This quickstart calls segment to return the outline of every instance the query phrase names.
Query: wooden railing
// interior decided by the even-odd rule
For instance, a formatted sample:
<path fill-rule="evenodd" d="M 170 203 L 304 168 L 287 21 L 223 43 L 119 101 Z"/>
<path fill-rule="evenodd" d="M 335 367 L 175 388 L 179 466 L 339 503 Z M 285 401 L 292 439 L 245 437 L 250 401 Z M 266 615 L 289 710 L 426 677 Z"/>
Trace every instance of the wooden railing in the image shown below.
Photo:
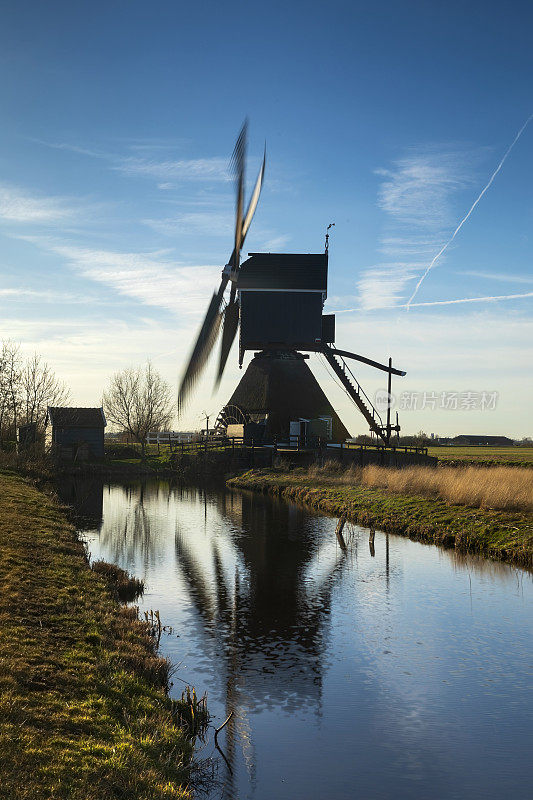
<path fill-rule="evenodd" d="M 275 440 L 271 443 L 265 444 L 252 440 L 246 440 L 242 437 L 205 437 L 193 442 L 173 441 L 168 442 L 161 440 L 158 444 L 168 445 L 172 453 L 178 453 L 183 454 L 222 450 L 257 449 L 267 449 L 277 451 L 299 451 L 303 449 L 313 450 L 322 449 L 347 450 L 396 451 L 408 453 L 415 453 L 427 455 L 428 451 L 427 447 L 414 445 L 408 446 L 403 445 L 363 444 L 352 442 L 335 443 L 327 442 L 318 439 L 315 446 L 307 445 L 298 435 L 294 435 L 285 440 Z"/>
<path fill-rule="evenodd" d="M 401 445 L 369 444 L 362 444 L 349 442 L 345 442 L 340 444 L 327 443 L 326 447 L 335 448 L 350 449 L 363 450 L 367 449 L 374 450 L 386 450 L 417 453 L 427 455 L 428 453 L 428 448 L 426 447 L 414 445 L 409 446 L 405 445 Z"/>

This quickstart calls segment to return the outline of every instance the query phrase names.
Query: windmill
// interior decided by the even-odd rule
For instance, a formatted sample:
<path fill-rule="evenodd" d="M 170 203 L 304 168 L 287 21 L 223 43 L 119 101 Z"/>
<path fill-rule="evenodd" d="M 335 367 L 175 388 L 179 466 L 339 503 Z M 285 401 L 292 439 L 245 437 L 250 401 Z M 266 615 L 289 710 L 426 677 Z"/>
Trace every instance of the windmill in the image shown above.
<path fill-rule="evenodd" d="M 314 437 L 344 441 L 349 434 L 306 363 L 310 352 L 316 352 L 324 358 L 342 387 L 365 418 L 372 433 L 388 445 L 392 434 L 400 430 L 397 414 L 395 425 L 390 422 L 391 375 L 404 376 L 405 372 L 393 367 L 391 357 L 386 365 L 352 352 L 335 348 L 335 316 L 322 313 L 327 294 L 329 230 L 334 223 L 327 227 L 324 253 L 309 254 L 249 253 L 249 257 L 241 263 L 240 254 L 258 203 L 265 171 L 266 152 L 245 214 L 244 197 L 247 127 L 246 121 L 238 136 L 231 162 L 236 194 L 233 253 L 222 272 L 220 287 L 213 294 L 183 377 L 178 396 L 178 409 L 182 410 L 197 380 L 205 366 L 222 327 L 220 352 L 216 381 L 218 386 L 236 335 L 239 330 L 239 364 L 241 368 L 246 350 L 258 350 L 231 398 L 221 411 L 214 426 L 216 433 L 225 434 L 233 424 L 256 431 L 253 437 L 265 441 L 297 435 L 300 441 L 312 441 Z M 385 423 L 350 369 L 345 359 L 355 360 L 388 373 L 387 415 Z"/>

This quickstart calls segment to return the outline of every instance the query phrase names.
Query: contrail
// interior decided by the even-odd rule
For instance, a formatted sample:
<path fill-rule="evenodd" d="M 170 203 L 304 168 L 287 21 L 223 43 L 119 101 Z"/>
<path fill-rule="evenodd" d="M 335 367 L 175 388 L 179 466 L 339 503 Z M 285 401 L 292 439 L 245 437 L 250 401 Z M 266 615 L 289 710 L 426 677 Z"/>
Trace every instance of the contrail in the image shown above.
<path fill-rule="evenodd" d="M 469 218 L 478 204 L 493 182 L 517 142 L 525 129 L 533 117 L 532 113 L 519 130 L 511 144 L 508 148 L 488 182 L 472 205 L 465 217 L 461 221 L 449 239 L 433 259 L 418 282 L 411 296 L 406 305 L 407 312 L 408 311 L 422 283 L 441 255 L 445 252 L 456 236 L 464 224 Z"/>
<path fill-rule="evenodd" d="M 529 297 L 533 297 L 533 292 L 526 292 L 528 293 L 493 296 L 485 296 L 481 297 L 439 301 L 421 302 L 411 304 L 417 307 L 426 306 L 447 305 L 451 304 L 488 301 L 507 300 Z"/>
<path fill-rule="evenodd" d="M 413 306 L 418 307 L 445 305 L 476 302 L 485 302 L 533 297 L 533 292 L 526 292 L 528 293 L 513 294 L 494 296 L 486 296 L 471 298 L 466 298 L 449 300 L 435 301 L 412 303 Z M 360 312 L 362 309 L 356 307 L 334 311 L 336 314 L 356 312 Z M 386 308 L 408 308 L 408 304 L 400 304 L 383 307 Z"/>

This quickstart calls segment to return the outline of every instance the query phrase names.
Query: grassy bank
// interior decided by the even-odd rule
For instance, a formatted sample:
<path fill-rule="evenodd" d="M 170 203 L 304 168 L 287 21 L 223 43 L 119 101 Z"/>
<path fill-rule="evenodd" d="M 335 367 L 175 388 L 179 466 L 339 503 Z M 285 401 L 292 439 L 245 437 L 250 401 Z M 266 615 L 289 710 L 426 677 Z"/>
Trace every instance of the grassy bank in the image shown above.
<path fill-rule="evenodd" d="M 288 499 L 303 502 L 318 510 L 338 516 L 346 513 L 349 519 L 361 525 L 408 536 L 412 538 L 512 562 L 528 568 L 533 567 L 533 515 L 520 510 L 506 510 L 465 506 L 411 491 L 394 491 L 383 486 L 367 485 L 355 476 L 347 477 L 330 470 L 310 470 L 294 469 L 289 471 L 273 470 L 252 470 L 228 482 L 229 486 L 282 495 Z M 386 470 L 393 475 L 400 475 L 402 471 Z"/>
<path fill-rule="evenodd" d="M 437 457 L 441 463 L 462 465 L 466 463 L 482 466 L 490 466 L 507 465 L 527 467 L 533 467 L 533 447 L 501 447 L 479 446 L 437 446 L 428 448 L 428 454 Z"/>
<path fill-rule="evenodd" d="M 157 656 L 147 626 L 137 620 L 135 611 L 119 606 L 108 587 L 110 576 L 89 569 L 82 546 L 56 503 L 18 476 L 0 473 L 0 783 L 2 800 L 63 798 L 73 800 L 189 798 L 187 784 L 192 746 L 179 722 L 185 706 L 167 698 L 168 663 Z"/>

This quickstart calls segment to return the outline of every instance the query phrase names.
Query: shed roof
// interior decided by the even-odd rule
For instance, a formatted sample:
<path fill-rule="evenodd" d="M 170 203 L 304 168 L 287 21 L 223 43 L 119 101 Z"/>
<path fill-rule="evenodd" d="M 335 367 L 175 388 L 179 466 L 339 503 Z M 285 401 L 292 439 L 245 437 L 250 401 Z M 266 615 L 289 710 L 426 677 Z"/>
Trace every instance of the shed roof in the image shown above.
<path fill-rule="evenodd" d="M 327 288 L 328 257 L 326 253 L 312 254 L 249 253 L 249 258 L 243 262 L 239 273 L 238 284 L 238 289 L 303 290 L 314 290 L 326 292 Z"/>
<path fill-rule="evenodd" d="M 107 423 L 104 415 L 103 408 L 99 407 L 94 408 L 90 407 L 48 407 L 48 417 L 51 424 L 58 427 L 85 427 L 89 428 L 100 427 L 105 427 Z"/>

